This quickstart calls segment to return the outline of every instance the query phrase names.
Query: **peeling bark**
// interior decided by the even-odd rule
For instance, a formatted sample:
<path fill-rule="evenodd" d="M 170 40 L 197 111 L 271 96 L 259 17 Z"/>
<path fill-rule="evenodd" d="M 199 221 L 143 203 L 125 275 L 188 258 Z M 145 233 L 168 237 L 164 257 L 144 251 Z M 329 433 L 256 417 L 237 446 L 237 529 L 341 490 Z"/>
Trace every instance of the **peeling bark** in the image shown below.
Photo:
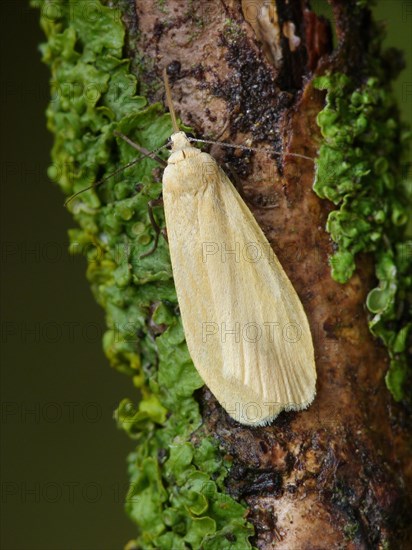
<path fill-rule="evenodd" d="M 318 384 L 316 401 L 306 412 L 282 413 L 271 426 L 251 430 L 232 421 L 205 387 L 199 394 L 205 424 L 234 462 L 227 484 L 229 493 L 248 502 L 250 520 L 256 527 L 255 545 L 261 549 L 290 549 L 385 548 L 388 540 L 396 548 L 411 548 L 407 531 L 410 505 L 412 469 L 409 457 L 406 421 L 400 408 L 394 405 L 383 379 L 389 365 L 386 350 L 369 334 L 364 300 L 373 283 L 373 267 L 368 256 L 359 257 L 357 272 L 345 286 L 331 280 L 328 258 L 333 252 L 333 246 L 324 224 L 333 205 L 318 198 L 312 190 L 314 167 L 312 162 L 285 155 L 290 151 L 315 158 L 320 138 L 315 118 L 323 106 L 324 96 L 311 85 L 312 77 L 330 68 L 356 76 L 363 64 L 362 52 L 369 37 L 369 13 L 364 9 L 362 18 L 354 18 L 353 2 L 332 1 L 339 45 L 333 52 L 329 24 L 310 11 L 303 0 L 256 1 L 216 0 L 201 1 L 169 0 L 164 7 L 156 0 L 135 0 L 136 18 L 127 20 L 131 57 L 139 53 L 140 79 L 147 86 L 151 100 L 162 100 L 161 70 L 168 66 L 176 109 L 183 122 L 193 127 L 199 137 L 241 144 L 251 143 L 262 150 L 251 156 L 213 146 L 211 153 L 222 163 L 228 163 L 239 178 L 244 198 L 269 240 L 302 301 L 312 329 L 316 354 Z M 284 154 L 283 164 L 269 154 L 269 146 Z M 250 15 L 256 9 L 262 19 Z"/>

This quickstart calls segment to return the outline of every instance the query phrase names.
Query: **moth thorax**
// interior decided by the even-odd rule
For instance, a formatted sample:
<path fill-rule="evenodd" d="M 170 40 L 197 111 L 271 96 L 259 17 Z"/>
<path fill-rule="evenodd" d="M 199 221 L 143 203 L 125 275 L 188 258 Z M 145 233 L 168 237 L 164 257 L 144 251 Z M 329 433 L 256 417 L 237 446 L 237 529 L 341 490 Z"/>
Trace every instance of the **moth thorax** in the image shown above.
<path fill-rule="evenodd" d="M 181 162 L 189 158 L 199 156 L 201 153 L 201 151 L 195 147 L 193 147 L 184 132 L 178 132 L 171 135 L 172 147 L 172 153 L 168 160 L 168 164 L 176 164 Z"/>

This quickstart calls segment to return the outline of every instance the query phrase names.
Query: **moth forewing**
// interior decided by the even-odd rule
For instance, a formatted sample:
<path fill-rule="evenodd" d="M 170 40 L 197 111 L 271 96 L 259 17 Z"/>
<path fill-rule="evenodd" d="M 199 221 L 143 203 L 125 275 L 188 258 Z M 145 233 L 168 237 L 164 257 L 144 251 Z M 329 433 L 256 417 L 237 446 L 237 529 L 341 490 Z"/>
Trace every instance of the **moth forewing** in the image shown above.
<path fill-rule="evenodd" d="M 187 344 L 195 366 L 209 388 L 224 408 L 235 420 L 248 425 L 261 425 L 270 422 L 283 410 L 302 410 L 311 403 L 315 395 L 316 373 L 312 340 L 307 318 L 299 298 L 257 222 L 227 177 L 211 156 L 193 147 L 182 131 L 172 135 L 172 152 L 163 176 L 163 197 L 173 273 Z"/>

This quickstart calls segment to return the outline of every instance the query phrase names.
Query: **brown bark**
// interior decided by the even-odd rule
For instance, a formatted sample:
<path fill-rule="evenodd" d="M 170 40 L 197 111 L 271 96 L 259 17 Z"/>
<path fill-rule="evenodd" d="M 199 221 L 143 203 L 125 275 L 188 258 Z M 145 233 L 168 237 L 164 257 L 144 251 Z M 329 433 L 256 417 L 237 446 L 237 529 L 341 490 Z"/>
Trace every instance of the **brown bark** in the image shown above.
<path fill-rule="evenodd" d="M 323 105 L 324 95 L 311 87 L 312 76 L 330 67 L 353 75 L 362 65 L 362 54 L 370 32 L 368 11 L 356 19 L 351 1 L 333 1 L 339 47 L 332 52 L 329 25 L 306 8 L 305 2 L 280 0 L 268 12 L 266 21 L 253 18 L 251 10 L 270 5 L 268 1 L 212 0 L 204 1 L 169 0 L 164 7 L 156 0 L 136 0 L 136 19 L 128 17 L 130 55 L 140 52 L 142 67 L 140 75 L 154 100 L 161 100 L 161 91 L 153 91 L 164 67 L 168 67 L 176 108 L 182 120 L 194 128 L 199 137 L 263 147 L 261 151 L 251 156 L 214 147 L 212 153 L 219 161 L 229 163 L 241 182 L 246 201 L 267 236 L 304 305 L 313 332 L 318 376 L 317 399 L 306 412 L 281 414 L 270 427 L 247 429 L 229 418 L 206 388 L 200 393 L 204 422 L 234 461 L 227 484 L 231 494 L 246 501 L 250 508 L 249 517 L 256 529 L 255 545 L 260 548 L 299 549 L 382 548 L 387 540 L 396 548 L 411 548 L 406 539 L 412 471 L 408 455 L 407 427 L 384 384 L 384 376 L 389 365 L 386 350 L 369 334 L 364 299 L 374 282 L 370 257 L 360 257 L 356 273 L 345 286 L 332 281 L 328 259 L 334 249 L 324 225 L 332 204 L 318 198 L 313 191 L 314 164 L 289 156 L 281 163 L 267 152 L 268 145 L 282 152 L 296 152 L 315 158 L 320 139 L 315 117 Z"/>

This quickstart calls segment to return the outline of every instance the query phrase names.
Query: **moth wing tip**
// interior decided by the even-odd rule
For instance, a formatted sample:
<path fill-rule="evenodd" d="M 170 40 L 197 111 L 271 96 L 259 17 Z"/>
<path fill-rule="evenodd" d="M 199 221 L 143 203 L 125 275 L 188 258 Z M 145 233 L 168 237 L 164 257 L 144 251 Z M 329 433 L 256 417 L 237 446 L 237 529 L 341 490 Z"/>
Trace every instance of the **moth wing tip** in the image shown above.
<path fill-rule="evenodd" d="M 280 407 L 278 409 L 274 414 L 265 417 L 260 420 L 250 422 L 234 418 L 236 421 L 244 425 L 252 427 L 261 427 L 270 425 L 279 415 L 280 413 L 284 411 L 288 412 L 293 411 L 302 411 L 307 409 L 313 402 L 315 398 L 316 394 L 316 388 L 314 388 L 312 393 L 306 400 L 299 403 L 286 403 Z"/>

